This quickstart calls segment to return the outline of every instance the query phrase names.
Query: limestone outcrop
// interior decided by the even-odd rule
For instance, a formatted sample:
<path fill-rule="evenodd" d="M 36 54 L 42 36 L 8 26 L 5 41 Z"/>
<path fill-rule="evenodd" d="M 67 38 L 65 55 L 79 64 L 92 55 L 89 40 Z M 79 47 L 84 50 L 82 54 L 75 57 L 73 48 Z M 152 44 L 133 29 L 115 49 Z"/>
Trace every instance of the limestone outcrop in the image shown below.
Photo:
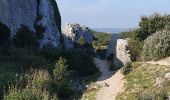
<path fill-rule="evenodd" d="M 67 48 L 71 48 L 75 47 L 75 43 L 77 43 L 79 41 L 80 37 L 83 37 L 85 40 L 87 44 L 92 44 L 93 38 L 93 36 L 90 29 L 89 28 L 85 26 L 81 26 L 78 24 L 72 24 L 68 23 L 63 29 L 62 31 L 64 39 L 66 49 Z"/>
<path fill-rule="evenodd" d="M 44 38 L 40 40 L 40 46 L 42 47 L 47 44 L 50 43 L 55 47 L 61 46 L 60 45 L 60 35 L 61 37 L 60 30 L 62 30 L 58 28 L 62 27 L 57 23 L 61 23 L 61 19 L 60 16 L 59 11 L 56 11 L 56 4 L 55 0 L 0 0 L 0 22 L 4 23 L 5 24 L 10 28 L 11 32 L 11 39 L 15 34 L 22 24 L 23 25 L 27 26 L 31 30 L 34 32 L 36 31 L 34 27 L 34 24 L 40 24 L 44 26 L 46 30 L 45 30 L 44 34 Z M 56 12 L 59 17 L 56 18 Z M 57 21 L 59 22 L 56 22 Z"/>
<path fill-rule="evenodd" d="M 119 68 L 131 62 L 131 58 L 129 53 L 128 44 L 127 40 L 121 39 L 120 40 L 120 36 L 117 34 L 113 34 L 113 35 L 109 44 L 109 47 L 107 53 L 107 57 L 111 56 L 113 57 L 111 57 L 113 61 L 112 61 L 114 65 L 115 68 Z"/>

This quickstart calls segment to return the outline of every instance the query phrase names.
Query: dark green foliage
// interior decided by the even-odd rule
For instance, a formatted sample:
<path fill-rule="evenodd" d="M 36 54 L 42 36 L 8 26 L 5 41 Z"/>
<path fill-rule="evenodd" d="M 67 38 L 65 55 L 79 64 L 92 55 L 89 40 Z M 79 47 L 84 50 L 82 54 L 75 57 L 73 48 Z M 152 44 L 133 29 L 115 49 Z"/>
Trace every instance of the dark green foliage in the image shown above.
<path fill-rule="evenodd" d="M 107 46 L 112 36 L 111 34 L 100 32 L 98 32 L 91 30 L 93 34 L 94 37 L 93 46 L 99 47 L 100 46 Z"/>
<path fill-rule="evenodd" d="M 132 38 L 136 39 L 136 38 L 140 40 L 140 41 L 144 41 L 147 37 L 153 34 L 157 31 L 159 31 L 167 28 L 167 30 L 170 24 L 170 15 L 161 15 L 156 13 L 152 15 L 147 17 L 148 16 L 145 16 L 141 17 L 141 19 L 139 23 L 139 28 L 128 32 L 123 32 L 122 34 L 123 38 Z"/>
<path fill-rule="evenodd" d="M 18 31 L 15 36 L 14 35 L 13 41 L 16 47 L 22 48 L 27 47 L 31 47 L 38 48 L 39 46 L 38 40 L 37 39 L 35 35 L 31 30 L 30 32 L 30 29 L 26 26 L 21 25 L 21 27 L 22 28 L 18 29 Z"/>
<path fill-rule="evenodd" d="M 162 16 L 159 14 L 156 13 L 152 15 L 153 16 L 147 17 L 145 16 L 141 18 L 141 20 L 139 24 L 140 28 L 140 34 L 139 32 L 138 36 L 141 40 L 145 40 L 149 35 L 151 35 L 157 31 L 164 29 L 166 26 L 167 25 L 169 24 L 170 20 L 168 17 L 169 16 Z"/>
<path fill-rule="evenodd" d="M 36 36 L 39 40 L 44 38 L 44 33 L 46 29 L 41 23 L 40 25 L 34 24 L 34 27 L 36 31 L 35 36 L 36 34 Z"/>
<path fill-rule="evenodd" d="M 3 44 L 9 43 L 10 39 L 10 29 L 4 24 L 0 22 L 0 42 L 1 46 Z"/>
<path fill-rule="evenodd" d="M 54 61 L 60 57 L 61 56 L 67 59 L 68 61 L 68 69 L 77 71 L 80 75 L 81 76 L 87 76 L 95 74 L 95 73 L 99 71 L 98 70 L 94 64 L 93 59 L 93 55 L 94 55 L 93 51 L 84 49 L 72 49 L 65 51 L 64 51 L 60 49 L 54 50 L 50 49 L 52 50 L 42 50 L 42 54 L 45 59 L 49 60 Z"/>
<path fill-rule="evenodd" d="M 69 66 L 65 63 L 67 63 L 66 60 L 67 59 L 65 59 L 61 57 L 60 57 L 58 61 L 55 66 L 55 69 L 53 71 L 54 78 L 53 83 L 53 87 L 52 87 L 54 92 L 58 93 L 59 98 L 60 97 L 64 97 L 69 96 L 71 92 L 71 88 L 69 87 L 71 87 L 71 83 L 69 81 L 71 80 L 68 80 L 68 72 L 67 67 Z"/>
<path fill-rule="evenodd" d="M 131 63 L 127 63 L 126 65 L 122 67 L 122 72 L 125 76 L 126 75 L 128 74 L 133 70 L 132 67 Z"/>
<path fill-rule="evenodd" d="M 128 32 L 125 32 L 121 33 L 122 37 L 125 38 L 129 38 L 128 42 L 129 44 L 130 51 L 131 57 L 133 61 L 142 60 L 139 58 L 141 58 L 143 43 L 148 37 L 154 34 L 156 33 L 154 32 L 160 31 L 166 29 L 164 30 L 169 30 L 170 22 L 170 15 L 161 15 L 156 13 L 152 15 L 147 17 L 148 16 L 141 17 L 141 22 L 140 20 L 139 25 L 140 27 L 138 29 L 132 30 Z M 152 47 L 150 42 L 150 47 L 146 47 L 146 45 L 144 46 L 148 49 L 146 50 L 144 50 L 146 54 L 145 53 L 146 57 L 147 57 L 154 52 L 155 54 L 153 55 L 157 56 L 155 59 L 165 57 L 165 56 L 158 57 L 158 56 L 162 55 L 166 54 L 162 52 L 157 52 L 154 46 L 155 45 L 158 43 L 152 44 L 153 45 Z M 160 38 L 164 36 L 160 35 L 158 37 Z M 147 51 L 150 49 L 152 49 L 152 51 Z M 167 52 L 169 51 L 165 51 L 163 52 Z M 156 41 L 158 40 L 153 40 Z M 152 58 L 153 60 L 153 57 Z"/>
<path fill-rule="evenodd" d="M 128 40 L 129 51 L 131 52 L 129 52 L 131 56 L 131 60 L 134 61 L 136 61 L 141 60 L 141 56 L 143 47 L 143 42 L 142 42 L 137 39 L 132 39 L 134 38 Z"/>

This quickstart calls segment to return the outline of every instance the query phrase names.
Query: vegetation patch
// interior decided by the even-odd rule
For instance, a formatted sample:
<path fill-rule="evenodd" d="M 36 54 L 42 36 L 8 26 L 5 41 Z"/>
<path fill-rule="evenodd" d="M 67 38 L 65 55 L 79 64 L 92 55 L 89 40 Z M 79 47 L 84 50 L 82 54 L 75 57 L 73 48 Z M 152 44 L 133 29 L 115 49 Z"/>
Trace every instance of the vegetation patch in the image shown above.
<path fill-rule="evenodd" d="M 144 42 L 143 51 L 143 55 L 144 59 L 148 61 L 149 60 L 159 60 L 163 58 L 168 57 L 170 56 L 170 31 L 169 31 L 163 30 L 165 31 L 160 31 L 154 34 L 147 38 Z"/>
<path fill-rule="evenodd" d="M 169 72 L 170 70 L 170 68 L 166 66 L 157 65 L 153 65 L 144 63 L 143 63 L 136 62 L 132 63 L 132 65 L 133 71 L 125 76 L 126 81 L 125 88 L 124 92 L 120 93 L 117 97 L 116 100 L 166 100 L 163 98 L 166 98 L 170 92 L 170 85 L 169 83 L 165 81 L 166 85 L 162 85 L 162 87 L 159 87 L 155 86 L 156 82 L 156 79 L 160 77 L 160 78 L 164 79 L 165 74 Z M 148 97 L 150 99 L 142 99 L 146 97 L 146 98 Z M 163 91 L 165 92 L 162 92 Z"/>
<path fill-rule="evenodd" d="M 39 46 L 38 40 L 37 39 L 35 35 L 36 34 L 32 32 L 27 26 L 21 25 L 21 28 L 17 30 L 19 31 L 16 32 L 16 34 L 13 39 L 13 41 L 16 47 L 22 48 L 27 47 L 31 47 L 38 48 Z"/>

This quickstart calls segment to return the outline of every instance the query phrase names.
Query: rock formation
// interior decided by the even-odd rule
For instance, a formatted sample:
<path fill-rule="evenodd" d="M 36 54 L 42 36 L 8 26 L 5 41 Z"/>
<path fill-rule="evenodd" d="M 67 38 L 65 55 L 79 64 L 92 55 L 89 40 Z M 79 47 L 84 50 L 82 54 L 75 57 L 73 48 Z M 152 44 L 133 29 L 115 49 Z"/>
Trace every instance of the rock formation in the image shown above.
<path fill-rule="evenodd" d="M 109 44 L 109 47 L 107 52 L 107 56 L 108 58 L 111 54 L 113 58 L 113 60 L 112 58 L 113 62 L 115 68 L 119 68 L 123 66 L 124 65 L 125 65 L 130 62 L 131 62 L 131 60 L 128 48 L 128 44 L 127 40 L 121 39 L 120 38 L 118 34 L 113 34 L 113 35 Z"/>
<path fill-rule="evenodd" d="M 55 1 L 56 0 L 0 0 L 0 22 L 2 22 L 8 26 L 10 28 L 11 32 L 11 38 L 12 38 L 20 27 L 22 25 L 28 26 L 34 33 L 36 31 L 33 24 L 40 24 L 44 26 L 46 30 L 45 30 L 44 34 L 44 38 L 41 40 L 40 41 L 41 47 L 42 47 L 48 43 L 51 43 L 54 47 L 58 47 L 60 44 L 60 30 L 61 20 L 57 5 Z"/>
<path fill-rule="evenodd" d="M 65 43 L 65 47 L 68 48 L 72 48 L 75 46 L 75 42 L 76 44 L 79 40 L 81 36 L 82 37 L 85 39 L 86 43 L 91 44 L 93 40 L 93 36 L 90 29 L 89 28 L 84 26 L 80 26 L 79 24 L 68 24 L 70 23 L 66 24 L 66 25 L 63 29 L 63 31 L 62 31 Z"/>

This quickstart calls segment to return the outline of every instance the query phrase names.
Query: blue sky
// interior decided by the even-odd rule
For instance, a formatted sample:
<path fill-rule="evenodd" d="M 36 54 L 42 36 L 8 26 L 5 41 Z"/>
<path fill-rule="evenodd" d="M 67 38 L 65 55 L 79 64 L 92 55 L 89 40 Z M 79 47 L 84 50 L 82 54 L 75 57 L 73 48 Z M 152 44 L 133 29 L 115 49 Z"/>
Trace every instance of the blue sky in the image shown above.
<path fill-rule="evenodd" d="M 132 28 L 137 27 L 141 16 L 144 15 L 149 15 L 155 12 L 158 12 L 162 14 L 166 14 L 164 13 L 170 14 L 170 0 L 56 0 L 58 4 L 62 18 L 62 23 L 63 25 L 67 23 L 67 22 L 72 23 L 77 23 L 82 24 L 88 26 L 92 28 Z"/>

